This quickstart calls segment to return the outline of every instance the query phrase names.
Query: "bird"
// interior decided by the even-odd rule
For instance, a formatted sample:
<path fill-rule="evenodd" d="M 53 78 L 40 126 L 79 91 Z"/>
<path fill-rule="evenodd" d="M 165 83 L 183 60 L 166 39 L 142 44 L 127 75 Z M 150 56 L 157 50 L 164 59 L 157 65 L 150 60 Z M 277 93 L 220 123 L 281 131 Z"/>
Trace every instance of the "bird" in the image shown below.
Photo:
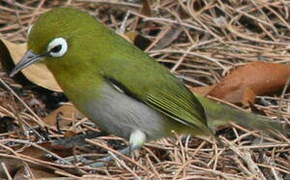
<path fill-rule="evenodd" d="M 69 100 L 86 116 L 104 131 L 126 139 L 130 144 L 120 152 L 127 154 L 141 147 L 147 142 L 179 134 L 198 136 L 214 136 L 216 127 L 235 122 L 249 128 L 253 128 L 265 131 L 275 130 L 282 132 L 283 128 L 282 124 L 259 115 L 238 110 L 231 107 L 211 100 L 191 92 L 180 79 L 175 76 L 164 66 L 97 20 L 86 12 L 73 8 L 66 8 L 62 7 L 52 9 L 39 17 L 32 27 L 28 35 L 28 49 L 19 63 L 15 66 L 10 75 L 11 77 L 32 64 L 37 63 L 45 64 L 51 72 Z M 109 156 L 102 160 L 112 160 Z"/>

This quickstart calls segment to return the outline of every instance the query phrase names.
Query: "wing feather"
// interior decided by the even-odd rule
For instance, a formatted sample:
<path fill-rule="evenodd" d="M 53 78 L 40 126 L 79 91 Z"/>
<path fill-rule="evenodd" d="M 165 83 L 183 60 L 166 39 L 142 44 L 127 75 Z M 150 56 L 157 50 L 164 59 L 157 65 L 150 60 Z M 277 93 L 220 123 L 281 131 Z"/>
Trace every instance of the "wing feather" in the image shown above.
<path fill-rule="evenodd" d="M 199 103 L 199 101 L 195 99 L 194 95 L 190 93 L 186 93 L 187 89 L 180 90 L 176 92 L 171 91 L 170 88 L 165 90 L 163 89 L 156 89 L 151 93 L 147 93 L 146 98 L 144 102 L 154 109 L 179 122 L 188 126 L 193 126 L 201 128 L 206 128 L 207 125 L 205 116 L 204 111 Z"/>

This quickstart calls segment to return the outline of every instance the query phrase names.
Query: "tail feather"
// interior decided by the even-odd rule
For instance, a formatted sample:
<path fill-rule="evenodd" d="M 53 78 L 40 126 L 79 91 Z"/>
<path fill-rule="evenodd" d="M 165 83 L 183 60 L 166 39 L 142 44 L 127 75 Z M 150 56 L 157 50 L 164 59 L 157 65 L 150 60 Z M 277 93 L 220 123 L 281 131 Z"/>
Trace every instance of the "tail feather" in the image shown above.
<path fill-rule="evenodd" d="M 286 128 L 283 127 L 283 124 L 276 121 L 274 121 L 264 116 L 253 114 L 255 113 L 246 112 L 239 110 L 225 104 L 218 103 L 204 97 L 196 94 L 196 96 L 204 108 L 206 113 L 208 126 L 213 130 L 216 130 L 218 127 L 228 125 L 232 122 L 235 122 L 240 125 L 247 128 L 260 130 L 261 131 L 267 134 L 271 134 L 272 131 L 278 131 L 281 133 L 285 134 L 287 133 Z"/>

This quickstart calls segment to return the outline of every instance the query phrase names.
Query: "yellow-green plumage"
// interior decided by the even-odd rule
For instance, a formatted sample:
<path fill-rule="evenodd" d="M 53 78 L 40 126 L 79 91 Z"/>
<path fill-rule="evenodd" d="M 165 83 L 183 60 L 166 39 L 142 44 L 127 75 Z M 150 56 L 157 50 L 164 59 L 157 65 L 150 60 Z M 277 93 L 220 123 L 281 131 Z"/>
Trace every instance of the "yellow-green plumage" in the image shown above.
<path fill-rule="evenodd" d="M 174 118 L 190 126 L 194 126 L 204 130 L 204 134 L 208 134 L 206 122 L 203 109 L 192 93 L 177 79 L 169 73 L 167 69 L 153 60 L 143 52 L 107 28 L 92 17 L 85 13 L 74 9 L 59 8 L 55 9 L 39 18 L 29 34 L 28 48 L 34 52 L 40 54 L 46 51 L 47 44 L 53 39 L 57 37 L 62 37 L 67 39 L 69 47 L 68 52 L 58 60 L 54 57 L 48 58 L 43 62 L 47 65 L 54 75 L 67 96 L 77 105 L 82 109 L 84 103 L 93 99 L 97 99 L 99 95 L 98 90 L 104 81 L 104 77 L 108 77 L 118 81 L 123 85 L 138 99 L 152 108 L 162 113 L 168 118 Z M 168 128 L 168 133 L 172 130 L 181 131 L 178 129 Z"/>
<path fill-rule="evenodd" d="M 86 13 L 70 8 L 57 8 L 41 16 L 34 25 L 29 35 L 28 46 L 29 51 L 36 58 L 25 58 L 17 66 L 13 74 L 32 63 L 37 62 L 45 63 L 53 74 L 65 93 L 74 104 L 95 123 L 107 131 L 130 140 L 131 145 L 142 145 L 145 141 L 172 135 L 172 131 L 179 133 L 198 135 L 211 135 L 216 126 L 234 121 L 241 122 L 241 120 L 254 122 L 255 128 L 259 128 L 258 123 L 267 124 L 260 126 L 263 129 L 272 127 L 281 130 L 281 126 L 275 122 L 275 127 L 265 118 L 256 118 L 252 115 L 232 109 L 227 106 L 219 105 L 201 97 L 196 98 L 185 86 L 164 67 L 155 61 L 143 52 L 110 30 Z M 68 50 L 63 50 L 66 44 Z M 225 116 L 225 121 L 221 118 Z"/>

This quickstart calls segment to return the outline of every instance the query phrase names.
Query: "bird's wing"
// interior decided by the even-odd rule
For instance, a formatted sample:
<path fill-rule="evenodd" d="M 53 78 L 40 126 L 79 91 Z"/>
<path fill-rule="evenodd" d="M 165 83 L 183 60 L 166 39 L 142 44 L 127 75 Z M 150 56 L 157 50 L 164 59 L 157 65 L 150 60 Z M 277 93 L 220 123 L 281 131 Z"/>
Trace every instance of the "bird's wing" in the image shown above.
<path fill-rule="evenodd" d="M 169 117 L 179 122 L 188 126 L 193 126 L 201 128 L 207 128 L 207 124 L 204 110 L 201 104 L 191 92 L 184 86 L 181 81 L 180 83 L 178 79 L 173 80 L 174 84 L 170 83 L 166 84 L 162 87 L 153 88 L 153 89 L 145 94 L 144 101 L 147 105 Z"/>
<path fill-rule="evenodd" d="M 204 110 L 201 104 L 191 92 L 186 88 L 182 82 L 172 75 L 166 72 L 165 76 L 161 76 L 157 75 L 153 78 L 148 77 L 144 78 L 137 77 L 139 78 L 132 77 L 124 79 L 121 75 L 113 77 L 105 76 L 105 79 L 119 88 L 125 93 L 129 96 L 133 98 L 146 104 L 157 111 L 163 114 L 169 118 L 177 121 L 185 125 L 190 126 L 197 127 L 203 129 L 208 129 Z"/>

